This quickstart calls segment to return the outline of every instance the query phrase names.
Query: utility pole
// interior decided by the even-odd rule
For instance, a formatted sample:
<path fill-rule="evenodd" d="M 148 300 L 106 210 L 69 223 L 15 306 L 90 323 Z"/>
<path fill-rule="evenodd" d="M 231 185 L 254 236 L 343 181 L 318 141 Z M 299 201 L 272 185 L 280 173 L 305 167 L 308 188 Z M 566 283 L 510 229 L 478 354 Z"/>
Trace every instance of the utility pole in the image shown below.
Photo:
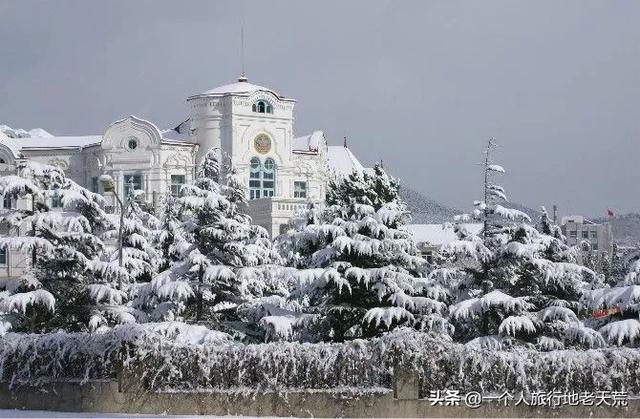
<path fill-rule="evenodd" d="M 32 214 L 33 218 L 32 225 L 32 232 L 34 239 L 34 243 L 36 236 L 37 232 L 35 219 L 36 209 L 35 201 L 36 201 L 35 195 L 32 195 Z M 32 249 L 32 268 L 35 268 L 37 257 L 36 248 L 35 243 Z"/>
<path fill-rule="evenodd" d="M 483 199 L 484 205 L 483 212 L 484 216 L 483 225 L 483 243 L 486 239 L 487 235 L 487 230 L 490 224 L 488 219 L 490 214 L 488 202 L 489 192 L 489 183 L 488 185 L 489 177 L 490 153 L 492 148 L 496 146 L 495 138 L 491 137 L 488 142 L 485 152 L 484 169 L 484 194 Z"/>
<path fill-rule="evenodd" d="M 116 189 L 115 182 L 111 176 L 106 175 L 106 178 L 101 180 L 104 192 L 112 192 L 120 209 L 120 216 L 118 236 L 118 264 L 121 269 L 123 266 L 123 233 L 125 212 L 132 203 L 135 197 L 133 196 L 134 189 L 133 181 L 130 177 L 129 182 L 129 191 L 125 203 L 121 200 Z M 119 289 L 122 289 L 122 279 L 119 275 L 118 283 Z"/>

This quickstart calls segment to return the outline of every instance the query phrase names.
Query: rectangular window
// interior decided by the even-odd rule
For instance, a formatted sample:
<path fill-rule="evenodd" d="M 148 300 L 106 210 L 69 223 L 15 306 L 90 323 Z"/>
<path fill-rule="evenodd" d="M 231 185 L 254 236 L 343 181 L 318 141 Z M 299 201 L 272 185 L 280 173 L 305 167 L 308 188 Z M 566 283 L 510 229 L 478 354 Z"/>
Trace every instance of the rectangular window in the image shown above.
<path fill-rule="evenodd" d="M 592 239 L 596 239 L 597 237 L 597 231 L 591 231 L 591 237 Z"/>
<path fill-rule="evenodd" d="M 6 209 L 11 209 L 12 207 L 12 199 L 10 195 L 5 195 L 3 199 L 3 208 Z"/>
<path fill-rule="evenodd" d="M 51 198 L 51 208 L 61 208 L 63 207 L 61 199 L 61 195 L 58 192 L 54 192 L 54 193 Z"/>
<path fill-rule="evenodd" d="M 7 253 L 6 248 L 2 248 L 1 250 L 0 248 L 0 265 L 6 265 L 7 263 Z"/>
<path fill-rule="evenodd" d="M 124 177 L 124 195 L 125 197 L 129 195 L 131 184 L 134 190 L 138 190 L 142 189 L 142 175 L 138 174 L 125 174 Z"/>
<path fill-rule="evenodd" d="M 307 198 L 307 182 L 305 181 L 294 181 L 294 198 Z"/>
<path fill-rule="evenodd" d="M 181 187 L 185 184 L 185 176 L 183 175 L 171 175 L 171 194 L 175 197 L 179 196 L 180 194 Z"/>
<path fill-rule="evenodd" d="M 591 244 L 592 250 L 596 251 L 598 250 L 598 246 L 597 242 L 595 242 Z"/>
<path fill-rule="evenodd" d="M 569 237 L 573 238 L 577 238 L 577 231 L 575 230 L 571 231 L 569 231 Z"/>
<path fill-rule="evenodd" d="M 582 238 L 589 238 L 589 232 L 587 231 L 582 231 Z"/>
<path fill-rule="evenodd" d="M 433 251 L 427 251 L 425 256 L 428 263 L 432 263 L 433 261 Z"/>
<path fill-rule="evenodd" d="M 92 177 L 91 182 L 91 191 L 95 193 L 99 193 L 99 181 L 98 177 Z"/>

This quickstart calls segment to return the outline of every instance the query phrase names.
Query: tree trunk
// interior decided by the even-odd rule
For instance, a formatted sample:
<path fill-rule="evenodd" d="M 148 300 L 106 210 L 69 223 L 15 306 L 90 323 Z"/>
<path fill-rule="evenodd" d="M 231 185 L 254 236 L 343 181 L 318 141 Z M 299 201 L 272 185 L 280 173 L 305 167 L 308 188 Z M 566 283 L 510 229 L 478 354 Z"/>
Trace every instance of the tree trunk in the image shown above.
<path fill-rule="evenodd" d="M 199 274 L 199 284 L 197 296 L 197 303 L 196 320 L 199 320 L 198 321 L 202 319 L 203 309 L 203 298 L 202 291 L 203 277 L 203 273 L 204 273 L 202 269 L 200 269 Z"/>

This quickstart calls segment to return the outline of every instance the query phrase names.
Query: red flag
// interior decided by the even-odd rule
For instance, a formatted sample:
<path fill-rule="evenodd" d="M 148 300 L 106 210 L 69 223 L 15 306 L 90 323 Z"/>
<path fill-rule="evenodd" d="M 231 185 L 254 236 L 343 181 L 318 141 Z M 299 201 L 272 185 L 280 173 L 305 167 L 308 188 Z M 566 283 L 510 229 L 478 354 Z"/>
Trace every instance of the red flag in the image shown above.
<path fill-rule="evenodd" d="M 592 312 L 592 317 L 598 319 L 602 318 L 607 317 L 614 314 L 621 313 L 620 307 L 615 307 L 607 309 L 596 310 Z"/>
<path fill-rule="evenodd" d="M 614 213 L 611 209 L 607 209 L 607 213 L 610 218 L 613 218 L 614 217 Z"/>

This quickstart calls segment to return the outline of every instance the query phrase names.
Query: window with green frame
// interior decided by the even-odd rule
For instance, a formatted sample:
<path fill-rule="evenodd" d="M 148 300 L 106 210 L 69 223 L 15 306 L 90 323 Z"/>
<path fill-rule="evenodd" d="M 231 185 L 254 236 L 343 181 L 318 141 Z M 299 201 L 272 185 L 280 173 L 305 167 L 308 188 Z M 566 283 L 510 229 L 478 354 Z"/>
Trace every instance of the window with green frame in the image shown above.
<path fill-rule="evenodd" d="M 171 175 L 171 185 L 170 187 L 172 196 L 177 197 L 180 195 L 180 191 L 182 187 L 185 183 L 185 175 Z"/>
<path fill-rule="evenodd" d="M 92 192 L 97 193 L 99 193 L 99 178 L 97 177 L 92 177 L 91 180 L 91 188 Z"/>
<path fill-rule="evenodd" d="M 264 100 L 260 100 L 258 101 L 252 105 L 252 111 L 258 113 L 269 113 L 269 114 L 273 113 L 273 108 L 271 104 L 268 101 Z"/>
<path fill-rule="evenodd" d="M 294 198 L 307 198 L 307 182 L 305 181 L 294 181 Z"/>
<path fill-rule="evenodd" d="M 58 191 L 54 191 L 54 192 L 51 197 L 51 208 L 62 208 L 63 206 L 61 198 L 62 198 L 60 193 Z"/>
<path fill-rule="evenodd" d="M 257 157 L 253 157 L 250 162 L 249 187 L 250 194 L 249 199 L 258 199 L 268 197 L 273 197 L 275 193 L 276 171 L 276 166 L 275 162 L 272 158 L 268 158 L 263 162 Z"/>
<path fill-rule="evenodd" d="M 130 192 L 131 186 L 132 185 L 134 190 L 138 190 L 142 189 L 142 175 L 138 174 L 125 174 L 124 177 L 124 197 L 128 196 Z"/>

